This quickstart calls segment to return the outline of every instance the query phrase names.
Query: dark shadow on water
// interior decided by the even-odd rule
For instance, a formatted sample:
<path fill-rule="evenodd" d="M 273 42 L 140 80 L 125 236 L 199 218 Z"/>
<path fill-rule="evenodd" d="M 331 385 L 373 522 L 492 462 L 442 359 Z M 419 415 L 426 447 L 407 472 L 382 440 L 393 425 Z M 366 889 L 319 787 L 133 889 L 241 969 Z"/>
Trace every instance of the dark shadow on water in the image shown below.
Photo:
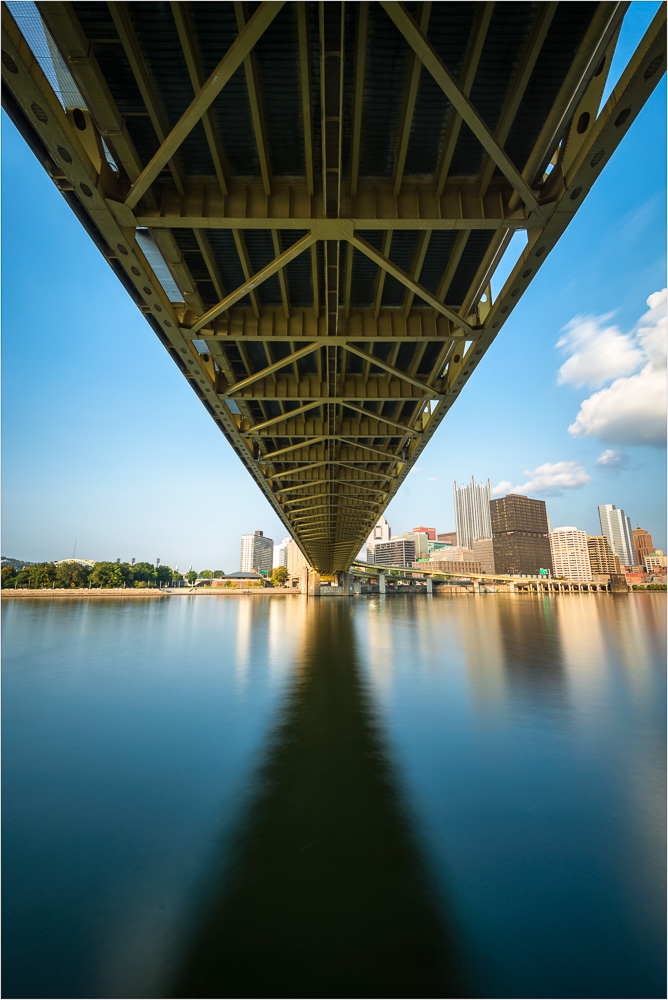
<path fill-rule="evenodd" d="M 192 922 L 168 992 L 177 997 L 466 997 L 454 934 L 434 894 L 364 689 L 356 659 L 352 621 L 348 602 L 334 599 L 309 604 L 307 637 L 295 682 L 259 776 L 257 793 L 237 832 L 230 860 L 229 845 L 212 862 L 204 899 Z"/>

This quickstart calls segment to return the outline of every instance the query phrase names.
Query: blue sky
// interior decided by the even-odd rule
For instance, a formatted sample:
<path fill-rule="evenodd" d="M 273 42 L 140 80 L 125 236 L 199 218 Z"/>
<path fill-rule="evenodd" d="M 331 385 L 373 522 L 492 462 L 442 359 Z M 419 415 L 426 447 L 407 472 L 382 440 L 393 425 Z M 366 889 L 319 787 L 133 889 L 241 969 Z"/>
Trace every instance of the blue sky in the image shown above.
<path fill-rule="evenodd" d="M 5 115 L 2 124 L 3 291 L 2 304 L 2 555 L 33 560 L 64 558 L 76 554 L 95 559 L 143 560 L 230 571 L 239 567 L 240 534 L 259 529 L 278 541 L 285 533 L 283 526 Z M 453 481 L 490 480 L 500 496 L 514 488 L 545 500 L 552 526 L 571 525 L 599 534 L 597 504 L 614 503 L 652 533 L 655 544 L 666 550 L 665 355 L 665 300 L 656 294 L 666 287 L 666 87 L 664 78 L 461 395 L 385 514 L 396 533 L 421 524 L 454 531 Z M 611 77 L 616 80 L 659 5 L 633 2 L 624 24 Z"/>

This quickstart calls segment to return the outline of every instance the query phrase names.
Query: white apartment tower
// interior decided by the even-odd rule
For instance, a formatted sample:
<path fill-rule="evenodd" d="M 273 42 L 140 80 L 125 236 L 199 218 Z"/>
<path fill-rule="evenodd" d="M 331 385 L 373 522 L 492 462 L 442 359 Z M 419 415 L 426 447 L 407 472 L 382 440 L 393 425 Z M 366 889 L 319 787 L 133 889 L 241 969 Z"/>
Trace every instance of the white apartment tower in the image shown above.
<path fill-rule="evenodd" d="M 586 532 L 580 530 L 574 527 L 560 527 L 551 531 L 549 536 L 553 565 L 553 572 L 555 577 L 563 577 L 569 580 L 578 581 L 588 581 L 592 579 L 592 573 Z"/>
<path fill-rule="evenodd" d="M 255 531 L 254 534 L 248 534 L 242 535 L 240 568 L 241 572 L 264 572 L 271 574 L 273 566 L 273 556 L 274 544 L 273 539 L 265 538 L 262 531 Z"/>
<path fill-rule="evenodd" d="M 476 485 L 473 475 L 470 485 L 458 488 L 455 480 L 454 485 L 454 497 L 456 521 L 457 539 L 458 545 L 470 549 L 475 540 L 492 537 L 492 532 L 490 512 L 491 490 L 491 483 L 488 479 L 486 484 Z"/>
<path fill-rule="evenodd" d="M 605 504 L 598 507 L 602 535 L 606 537 L 613 553 L 618 556 L 621 564 L 628 567 L 635 564 L 635 551 L 630 518 L 626 516 L 623 509 L 618 509 L 612 504 Z"/>

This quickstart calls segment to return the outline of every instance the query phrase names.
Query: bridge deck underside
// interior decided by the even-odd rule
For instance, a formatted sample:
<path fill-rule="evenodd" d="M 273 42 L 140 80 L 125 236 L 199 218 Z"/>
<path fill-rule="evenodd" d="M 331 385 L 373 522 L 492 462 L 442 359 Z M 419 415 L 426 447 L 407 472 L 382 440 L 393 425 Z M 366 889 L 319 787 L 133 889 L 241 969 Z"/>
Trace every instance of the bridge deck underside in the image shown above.
<path fill-rule="evenodd" d="M 357 3 L 43 3 L 37 5 L 45 26 L 49 55 L 34 60 L 18 4 L 3 5 L 3 75 L 5 107 L 313 566 L 324 572 L 347 567 L 535 275 L 665 69 L 664 11 L 660 12 L 608 103 L 600 110 L 602 93 L 626 3 Z M 517 263 L 495 302 L 489 281 L 516 232 L 525 234 Z"/>

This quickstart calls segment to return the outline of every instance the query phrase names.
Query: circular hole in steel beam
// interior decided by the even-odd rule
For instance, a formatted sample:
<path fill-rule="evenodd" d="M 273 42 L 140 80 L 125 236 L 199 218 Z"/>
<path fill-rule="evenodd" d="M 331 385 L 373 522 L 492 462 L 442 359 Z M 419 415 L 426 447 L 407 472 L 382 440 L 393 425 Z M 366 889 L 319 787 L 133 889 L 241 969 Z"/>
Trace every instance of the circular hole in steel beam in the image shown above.
<path fill-rule="evenodd" d="M 499 321 L 492 323 L 492 329 L 496 329 L 500 326 L 500 322 Z"/>
<path fill-rule="evenodd" d="M 172 325 L 170 321 L 166 320 L 164 322 L 164 326 L 168 328 L 171 328 Z"/>
<path fill-rule="evenodd" d="M 589 126 L 590 120 L 590 116 L 589 112 L 584 111 L 580 116 L 577 123 L 577 131 L 579 134 L 583 134 Z"/>
<path fill-rule="evenodd" d="M 477 356 L 480 356 L 482 354 L 482 350 L 478 350 L 475 352 Z"/>
<path fill-rule="evenodd" d="M 511 297 L 515 297 L 519 294 L 519 290 L 518 288 L 514 288 L 511 293 Z"/>
<path fill-rule="evenodd" d="M 644 75 L 645 81 L 655 74 L 657 70 L 663 62 L 663 56 L 664 55 L 660 54 L 653 59 L 649 64 L 645 70 Z"/>
<path fill-rule="evenodd" d="M 457 364 L 460 360 L 460 356 L 459 354 L 455 354 L 453 358 L 453 362 Z"/>
<path fill-rule="evenodd" d="M 31 110 L 32 110 L 37 120 L 44 124 L 48 123 L 48 117 L 45 112 L 36 102 L 31 105 Z"/>
<path fill-rule="evenodd" d="M 606 60 L 605 54 L 602 58 L 595 71 L 594 76 L 599 76 L 602 72 L 605 66 Z"/>
<path fill-rule="evenodd" d="M 2 50 L 1 56 L 3 65 L 7 68 L 8 71 L 14 74 L 18 74 L 18 68 L 16 64 L 8 52 Z"/>
<path fill-rule="evenodd" d="M 579 186 L 574 189 L 570 195 L 570 200 L 575 201 L 581 194 L 583 189 L 582 186 Z"/>
<path fill-rule="evenodd" d="M 536 257 L 541 257 L 546 251 L 546 246 L 542 246 L 537 249 L 535 253 Z"/>
<path fill-rule="evenodd" d="M 501 310 L 501 314 L 503 315 L 507 314 L 509 310 L 509 306 L 504 306 Z"/>
<path fill-rule="evenodd" d="M 160 312 L 162 311 L 162 307 L 158 305 L 155 306 L 155 311 L 159 313 Z"/>
<path fill-rule="evenodd" d="M 118 244 L 117 247 L 118 250 L 121 254 L 126 255 L 128 254 L 128 249 L 121 244 Z"/>
<path fill-rule="evenodd" d="M 615 127 L 619 127 L 625 123 L 631 112 L 631 108 L 627 107 L 620 112 L 614 123 Z"/>
<path fill-rule="evenodd" d="M 59 146 L 57 150 L 61 158 L 67 163 L 72 163 L 72 158 L 69 152 L 63 147 Z"/>
<path fill-rule="evenodd" d="M 89 186 L 85 183 L 81 183 L 80 187 L 83 194 L 87 197 L 93 197 L 93 192 Z"/>
<path fill-rule="evenodd" d="M 147 295 L 151 295 L 152 293 L 152 289 L 149 287 L 148 286 L 144 286 L 143 288 L 143 292 Z"/>
<path fill-rule="evenodd" d="M 590 162 L 590 167 L 594 168 L 600 163 L 603 158 L 605 154 L 605 150 L 601 149 L 595 154 Z"/>
<path fill-rule="evenodd" d="M 132 266 L 131 268 L 131 272 L 136 276 L 140 276 L 141 272 L 140 271 L 136 266 Z"/>
<path fill-rule="evenodd" d="M 526 279 L 532 274 L 532 270 L 533 269 L 529 268 L 522 273 L 522 279 Z"/>
<path fill-rule="evenodd" d="M 74 123 L 78 130 L 85 131 L 87 126 L 86 117 L 83 112 L 80 108 L 75 108 L 73 111 L 73 117 Z"/>

